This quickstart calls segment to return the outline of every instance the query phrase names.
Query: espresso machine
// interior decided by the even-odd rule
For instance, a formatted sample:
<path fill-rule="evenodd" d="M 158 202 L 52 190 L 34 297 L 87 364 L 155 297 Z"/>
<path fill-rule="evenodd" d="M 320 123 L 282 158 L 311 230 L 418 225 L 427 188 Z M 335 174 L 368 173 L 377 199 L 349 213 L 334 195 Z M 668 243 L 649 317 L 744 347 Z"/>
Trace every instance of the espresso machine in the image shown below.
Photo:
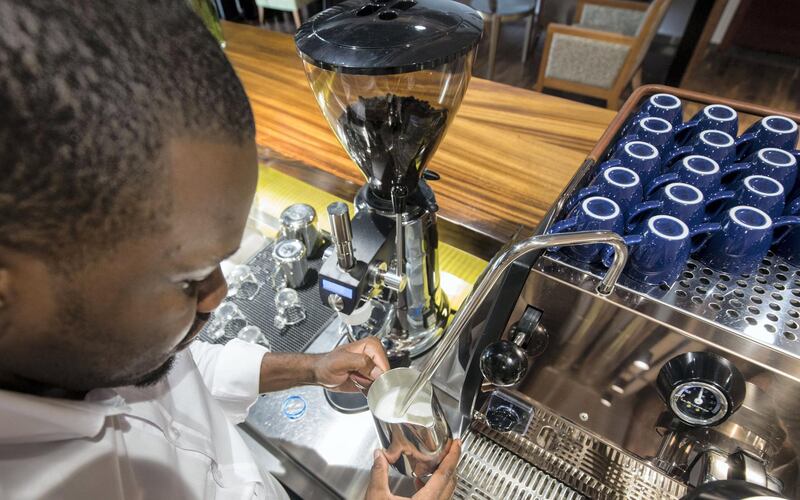
<path fill-rule="evenodd" d="M 372 2 L 348 0 L 318 14 L 298 29 L 295 39 L 313 94 L 338 140 L 368 181 L 356 195 L 354 215 L 345 203 L 335 203 L 328 207 L 333 243 L 319 272 L 319 289 L 322 302 L 338 312 L 344 333 L 352 339 L 367 335 L 379 335 L 391 354 L 402 364 L 430 349 L 440 337 L 451 313 L 448 300 L 441 288 L 438 258 L 437 203 L 429 182 L 438 179 L 438 175 L 425 169 L 454 117 L 469 83 L 475 50 L 482 31 L 482 19 L 473 9 L 449 0 L 376 0 Z"/>
<path fill-rule="evenodd" d="M 622 123 L 650 94 L 681 91 L 662 87 L 639 87 L 533 234 L 510 241 L 492 260 L 451 322 L 442 345 L 459 338 L 433 378 L 434 387 L 460 401 L 456 421 L 449 422 L 464 442 L 455 499 L 562 499 L 689 499 L 800 498 L 800 269 L 779 255 L 768 252 L 754 273 L 740 274 L 722 272 L 690 258 L 676 282 L 652 286 L 640 284 L 622 273 L 628 255 L 619 237 L 605 231 L 547 234 L 553 223 L 566 217 L 571 197 L 588 184 L 595 168 L 610 156 L 610 145 L 620 137 Z M 574 261 L 565 247 L 591 244 L 613 245 L 615 260 L 608 268 Z M 715 96 L 690 95 L 704 105 L 722 101 Z M 747 112 L 768 115 L 777 113 L 748 105 Z"/>

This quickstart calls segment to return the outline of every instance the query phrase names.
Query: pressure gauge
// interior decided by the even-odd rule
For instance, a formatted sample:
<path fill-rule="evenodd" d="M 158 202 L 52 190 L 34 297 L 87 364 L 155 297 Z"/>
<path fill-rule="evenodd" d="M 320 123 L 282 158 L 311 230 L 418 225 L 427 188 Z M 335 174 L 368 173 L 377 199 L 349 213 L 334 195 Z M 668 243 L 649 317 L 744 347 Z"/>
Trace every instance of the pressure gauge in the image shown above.
<path fill-rule="evenodd" d="M 741 406 L 745 396 L 745 379 L 737 369 L 727 358 L 708 352 L 693 352 L 682 354 L 673 358 L 662 367 L 657 378 L 657 386 L 659 394 L 675 416 L 684 423 L 692 426 L 703 427 L 716 425 L 722 422 Z"/>
<path fill-rule="evenodd" d="M 722 390 L 711 384 L 700 382 L 686 382 L 676 387 L 670 396 L 670 408 L 677 417 L 687 423 L 700 426 L 708 426 L 717 423 L 727 415 L 728 401 Z"/>

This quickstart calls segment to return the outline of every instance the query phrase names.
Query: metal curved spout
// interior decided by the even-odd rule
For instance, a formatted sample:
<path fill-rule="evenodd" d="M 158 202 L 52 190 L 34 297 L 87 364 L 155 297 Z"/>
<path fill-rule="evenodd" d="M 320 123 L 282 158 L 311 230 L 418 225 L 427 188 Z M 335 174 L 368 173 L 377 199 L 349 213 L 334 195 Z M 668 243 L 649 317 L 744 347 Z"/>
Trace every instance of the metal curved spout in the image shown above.
<path fill-rule="evenodd" d="M 628 250 L 622 237 L 610 231 L 588 231 L 584 232 L 539 235 L 514 243 L 493 258 L 474 289 L 459 309 L 455 317 L 426 364 L 421 371 L 419 378 L 406 395 L 403 406 L 405 410 L 417 391 L 429 381 L 450 350 L 466 329 L 472 318 L 509 266 L 522 257 L 532 252 L 546 248 L 595 244 L 609 244 L 615 249 L 614 258 L 606 274 L 598 286 L 596 291 L 601 295 L 608 295 L 613 289 L 627 261 Z"/>

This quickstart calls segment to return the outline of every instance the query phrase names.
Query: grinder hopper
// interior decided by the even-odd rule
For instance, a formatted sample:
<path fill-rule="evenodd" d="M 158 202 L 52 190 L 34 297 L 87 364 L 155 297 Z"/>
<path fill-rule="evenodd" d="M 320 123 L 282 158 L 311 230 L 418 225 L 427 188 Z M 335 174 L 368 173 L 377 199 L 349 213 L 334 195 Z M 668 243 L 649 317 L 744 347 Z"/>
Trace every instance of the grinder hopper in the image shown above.
<path fill-rule="evenodd" d="M 429 159 L 435 151 L 460 104 L 469 81 L 475 48 L 482 32 L 482 19 L 473 9 L 451 0 L 348 0 L 322 12 L 301 27 L 295 38 L 314 95 L 323 113 L 341 144 L 367 179 L 371 195 L 383 200 L 390 200 L 392 186 L 404 186 L 409 195 L 414 192 Z"/>

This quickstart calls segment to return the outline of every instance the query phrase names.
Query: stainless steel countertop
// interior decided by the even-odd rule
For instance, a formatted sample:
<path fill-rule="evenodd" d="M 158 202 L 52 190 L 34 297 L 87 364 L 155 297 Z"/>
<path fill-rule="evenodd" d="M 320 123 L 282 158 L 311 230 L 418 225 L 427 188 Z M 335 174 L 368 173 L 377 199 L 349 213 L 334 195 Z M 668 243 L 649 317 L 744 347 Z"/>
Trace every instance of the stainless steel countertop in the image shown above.
<path fill-rule="evenodd" d="M 246 422 L 240 425 L 246 440 L 253 450 L 260 467 L 268 471 L 304 498 L 363 498 L 369 479 L 374 450 L 380 447 L 371 415 L 366 411 L 354 414 L 344 414 L 332 408 L 327 401 L 321 387 L 307 386 L 262 395 L 252 408 Z M 339 340 L 338 321 L 333 321 L 319 336 L 305 352 L 327 352 L 334 348 Z M 290 396 L 301 396 L 307 404 L 305 414 L 298 419 L 292 420 L 283 414 L 282 405 Z M 413 494 L 413 482 L 392 471 L 390 478 L 395 494 Z"/>
<path fill-rule="evenodd" d="M 332 408 L 325 398 L 323 388 L 315 386 L 305 386 L 261 395 L 251 409 L 246 421 L 239 426 L 240 433 L 250 448 L 259 467 L 274 476 L 303 498 L 324 499 L 362 499 L 368 485 L 374 450 L 380 447 L 372 417 L 368 411 L 352 414 L 344 414 Z M 235 264 L 245 263 L 271 240 L 259 230 L 258 225 L 274 228 L 276 221 L 250 218 L 239 252 L 223 263 L 223 270 L 228 271 Z M 304 352 L 311 353 L 322 353 L 331 351 L 341 339 L 338 332 L 339 321 L 334 319 Z M 458 436 L 457 413 L 457 400 L 438 385 L 437 395 L 453 431 Z M 301 396 L 306 404 L 305 415 L 293 421 L 284 414 L 282 405 L 290 396 Z M 415 491 L 413 481 L 390 470 L 390 485 L 394 494 L 411 496 Z M 412 366 L 417 366 L 425 361 L 427 355 L 412 361 Z"/>

